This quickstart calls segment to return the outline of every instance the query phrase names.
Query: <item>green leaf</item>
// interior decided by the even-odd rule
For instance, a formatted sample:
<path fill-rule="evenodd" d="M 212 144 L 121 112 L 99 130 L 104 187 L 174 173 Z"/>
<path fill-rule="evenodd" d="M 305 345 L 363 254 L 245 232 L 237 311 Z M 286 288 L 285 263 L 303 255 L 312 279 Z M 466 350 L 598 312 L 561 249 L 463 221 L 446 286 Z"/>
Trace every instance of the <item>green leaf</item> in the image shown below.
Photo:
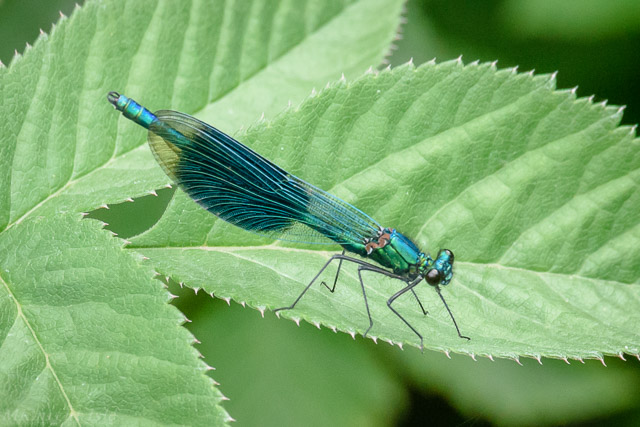
<path fill-rule="evenodd" d="M 217 404 L 223 399 L 205 373 L 209 369 L 198 357 L 198 352 L 191 346 L 194 337 L 180 325 L 186 320 L 176 308 L 168 304 L 170 297 L 159 281 L 153 280 L 154 272 L 121 248 L 122 243 L 103 230 L 96 230 L 95 223 L 81 219 L 80 214 L 30 218 L 2 234 L 0 252 L 3 256 L 0 277 L 0 422 L 4 425 L 48 425 L 71 424 L 93 425 L 138 423 L 208 425 L 221 424 L 227 413 Z"/>
<path fill-rule="evenodd" d="M 331 78 L 359 73 L 382 60 L 397 26 L 402 0 L 386 0 L 318 2 L 260 1 L 250 2 L 198 1 L 186 2 L 140 0 L 132 1 L 87 1 L 24 52 L 15 57 L 8 68 L 0 68 L 0 136 L 0 251 L 3 300 L 0 370 L 6 375 L 2 392 L 2 416 L 10 423 L 81 423 L 100 424 L 163 423 L 208 424 L 225 421 L 225 412 L 216 406 L 219 397 L 203 374 L 205 367 L 189 344 L 192 337 L 179 326 L 179 314 L 165 305 L 169 295 L 150 280 L 151 272 L 104 237 L 97 221 L 78 222 L 76 213 L 148 193 L 168 183 L 134 125 L 118 118 L 104 97 L 109 90 L 120 90 L 152 107 L 172 107 L 189 112 L 215 113 L 223 128 L 232 130 L 260 116 L 280 110 L 288 98 L 298 101 Z M 10 328 L 22 324 L 21 335 Z M 32 342 L 12 342 L 25 336 Z"/>
<path fill-rule="evenodd" d="M 413 298 L 398 299 L 395 306 L 422 334 L 429 349 L 506 357 L 600 358 L 604 354 L 638 354 L 640 350 L 640 259 L 640 194 L 637 189 L 640 178 L 640 147 L 631 128 L 618 126 L 622 110 L 575 97 L 574 91 L 555 91 L 555 78 L 495 69 L 491 64 L 464 66 L 458 61 L 415 68 L 411 65 L 363 77 L 351 83 L 341 81 L 271 122 L 257 125 L 239 139 L 289 171 L 355 205 L 386 226 L 397 227 L 427 252 L 446 246 L 456 253 L 455 278 L 443 292 L 464 334 L 473 337 L 470 342 L 458 338 L 450 318 L 434 292 L 425 285 L 417 292 L 430 314 L 423 318 Z M 322 247 L 303 248 L 268 241 L 218 221 L 179 192 L 160 222 L 135 240 L 133 247 L 152 259 L 158 270 L 190 285 L 264 309 L 290 305 L 331 254 Z M 293 312 L 283 314 L 351 332 L 363 333 L 368 325 L 364 303 L 353 266 L 343 271 L 336 294 L 331 295 L 320 285 L 313 287 Z M 365 278 L 374 325 L 369 335 L 396 342 L 417 345 L 418 339 L 386 306 L 386 300 L 402 287 L 402 283 L 371 274 Z M 322 278 L 328 280 L 335 272 L 335 267 Z"/>

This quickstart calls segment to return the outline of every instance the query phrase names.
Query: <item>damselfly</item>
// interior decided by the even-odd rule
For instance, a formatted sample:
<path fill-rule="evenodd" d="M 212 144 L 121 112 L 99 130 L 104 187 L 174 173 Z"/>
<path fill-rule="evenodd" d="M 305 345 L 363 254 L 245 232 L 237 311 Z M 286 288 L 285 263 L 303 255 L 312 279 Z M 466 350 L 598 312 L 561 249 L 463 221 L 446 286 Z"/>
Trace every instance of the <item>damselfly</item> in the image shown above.
<path fill-rule="evenodd" d="M 448 312 L 460 338 L 470 339 L 461 334 L 455 319 L 442 294 L 440 287 L 449 284 L 453 276 L 454 254 L 448 249 L 441 249 L 435 259 L 424 253 L 409 239 L 394 229 L 382 227 L 368 215 L 344 201 L 292 175 L 221 131 L 186 114 L 168 110 L 163 110 L 153 113 L 126 96 L 110 91 L 108 101 L 127 118 L 148 129 L 148 142 L 156 159 L 167 175 L 194 200 L 207 210 L 222 219 L 243 229 L 277 239 L 310 243 L 337 243 L 343 247 L 342 253 L 333 255 L 325 264 L 290 306 L 279 308 L 274 311 L 293 309 L 305 294 L 332 262 L 338 261 L 338 267 L 332 287 L 322 282 L 333 293 L 344 261 L 358 264 L 358 276 L 370 324 L 363 336 L 371 330 L 373 323 L 361 272 L 369 271 L 402 281 L 407 285 L 387 299 L 387 306 L 420 338 L 420 348 L 423 349 L 423 336 L 392 306 L 395 300 L 410 291 L 417 301 L 423 313 L 427 314 L 414 289 L 423 279 L 435 289 Z M 379 265 L 346 255 L 346 252 L 354 253 Z"/>

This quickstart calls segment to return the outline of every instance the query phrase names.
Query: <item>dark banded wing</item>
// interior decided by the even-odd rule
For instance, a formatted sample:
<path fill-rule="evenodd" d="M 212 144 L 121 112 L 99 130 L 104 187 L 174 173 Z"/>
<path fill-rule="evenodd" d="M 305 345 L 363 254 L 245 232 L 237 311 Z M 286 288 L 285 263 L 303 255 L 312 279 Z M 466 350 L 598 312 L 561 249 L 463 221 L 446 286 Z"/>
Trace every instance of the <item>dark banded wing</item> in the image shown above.
<path fill-rule="evenodd" d="M 360 210 L 332 195 L 292 175 L 224 133 L 188 115 L 174 111 L 162 110 L 155 113 L 158 117 L 149 127 L 149 143 L 156 159 L 167 174 L 193 199 L 203 207 L 220 218 L 241 228 L 276 239 L 309 243 L 359 245 L 366 239 L 375 237 L 380 229 L 378 223 Z"/>

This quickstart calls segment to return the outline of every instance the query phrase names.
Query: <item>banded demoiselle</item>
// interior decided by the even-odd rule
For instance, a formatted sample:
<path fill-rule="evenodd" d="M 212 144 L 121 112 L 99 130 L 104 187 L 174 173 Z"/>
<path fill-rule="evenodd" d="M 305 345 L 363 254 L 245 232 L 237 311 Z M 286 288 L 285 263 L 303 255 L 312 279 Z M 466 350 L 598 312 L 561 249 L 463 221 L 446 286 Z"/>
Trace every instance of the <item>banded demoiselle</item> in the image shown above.
<path fill-rule="evenodd" d="M 373 324 L 362 275 L 363 271 L 374 272 L 403 282 L 407 285 L 387 299 L 387 306 L 420 338 L 420 348 L 423 349 L 423 337 L 393 306 L 393 301 L 410 291 L 417 301 L 423 313 L 427 314 L 414 289 L 423 279 L 436 290 L 451 318 L 460 338 L 471 339 L 462 335 L 439 287 L 449 284 L 453 276 L 454 253 L 443 248 L 434 259 L 420 250 L 411 240 L 394 229 L 383 227 L 359 209 L 287 172 L 236 140 L 215 128 L 188 115 L 176 111 L 164 110 L 153 113 L 131 99 L 116 92 L 110 92 L 107 97 L 109 102 L 127 118 L 148 129 L 148 142 L 156 159 L 164 171 L 179 187 L 204 208 L 222 219 L 243 229 L 277 239 L 309 243 L 329 244 L 336 243 L 343 247 L 342 253 L 333 255 L 313 278 L 290 306 L 279 308 L 274 311 L 293 309 L 332 261 L 340 261 L 332 287 L 322 282 L 333 293 L 344 261 L 358 265 L 358 276 L 370 324 L 363 336 L 371 330 Z M 346 255 L 347 251 L 379 265 Z"/>

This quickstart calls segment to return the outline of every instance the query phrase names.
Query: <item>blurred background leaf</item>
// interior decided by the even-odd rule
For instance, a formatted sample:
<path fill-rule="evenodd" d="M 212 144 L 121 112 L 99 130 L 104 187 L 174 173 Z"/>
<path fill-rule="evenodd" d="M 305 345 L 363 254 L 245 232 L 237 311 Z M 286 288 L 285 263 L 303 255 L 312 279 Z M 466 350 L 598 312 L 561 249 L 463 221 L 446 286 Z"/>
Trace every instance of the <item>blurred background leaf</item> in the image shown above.
<path fill-rule="evenodd" d="M 261 369 L 301 376 L 300 370 L 288 371 L 291 359 L 281 357 L 282 352 L 294 357 L 298 353 L 316 348 L 340 362 L 340 369 L 328 364 L 314 365 L 315 375 L 330 384 L 346 377 L 355 384 L 365 375 L 376 376 L 367 385 L 377 384 L 389 388 L 382 397 L 359 391 L 340 396 L 341 401 L 350 403 L 364 396 L 379 410 L 375 425 L 454 425 L 458 424 L 551 425 L 560 423 L 578 425 L 640 425 L 639 364 L 634 360 L 627 362 L 606 358 L 607 368 L 594 361 L 568 366 L 562 361 L 544 360 L 542 366 L 531 360 L 524 361 L 522 367 L 511 361 L 477 361 L 455 355 L 450 362 L 444 355 L 430 353 L 423 356 L 411 348 L 402 354 L 396 347 L 384 349 L 360 338 L 354 343 L 349 336 L 307 326 L 297 328 L 293 323 L 259 319 L 259 314 L 211 301 L 207 295 L 194 298 L 192 290 L 172 289 L 173 293 L 180 293 L 179 306 L 188 316 L 199 320 L 190 326 L 203 343 L 201 349 L 208 363 L 219 368 L 213 374 L 222 384 L 219 388 L 232 399 L 225 408 L 248 426 L 262 414 L 269 420 L 270 405 L 279 406 L 283 395 L 267 391 L 261 395 L 262 409 L 255 400 L 240 395 L 242 387 L 252 387 L 252 382 L 240 383 L 247 362 L 259 373 Z M 637 77 L 640 41 L 637 0 L 598 1 L 572 0 L 559 1 L 545 0 L 410 0 L 407 4 L 407 23 L 403 30 L 404 37 L 389 60 L 396 66 L 413 57 L 416 65 L 437 56 L 439 62 L 463 55 L 466 62 L 499 60 L 498 67 L 519 66 L 521 70 L 536 69 L 537 73 L 558 72 L 558 87 L 578 87 L 579 96 L 596 95 L 596 100 L 606 99 L 615 104 L 628 106 L 622 123 L 633 124 L 640 122 L 640 81 Z M 24 51 L 25 42 L 34 42 L 41 26 L 46 31 L 57 18 L 59 9 L 68 14 L 73 8 L 74 0 L 4 0 L 0 5 L 0 59 L 8 64 L 15 50 Z M 167 190 L 139 205 L 139 200 L 100 211 L 100 216 L 125 237 L 139 233 L 152 225 L 161 215 L 173 191 Z M 315 409 L 332 414 L 334 402 L 327 393 L 316 393 L 317 382 L 309 384 L 302 378 L 297 378 L 294 391 L 300 400 L 317 405 Z M 213 324 L 232 328 L 231 334 L 242 338 L 243 349 L 229 336 L 219 337 Z M 354 415 L 338 414 L 342 422 L 352 421 L 362 413 L 362 405 L 350 404 Z M 207 343 L 227 339 L 228 353 L 216 353 Z M 366 359 L 366 370 L 349 371 L 350 364 Z M 281 353 L 265 352 L 263 345 L 247 346 L 269 342 Z M 359 418 L 365 424 L 373 418 Z M 286 424 L 280 419 L 270 424 Z M 242 357 L 234 357 L 242 349 Z"/>

